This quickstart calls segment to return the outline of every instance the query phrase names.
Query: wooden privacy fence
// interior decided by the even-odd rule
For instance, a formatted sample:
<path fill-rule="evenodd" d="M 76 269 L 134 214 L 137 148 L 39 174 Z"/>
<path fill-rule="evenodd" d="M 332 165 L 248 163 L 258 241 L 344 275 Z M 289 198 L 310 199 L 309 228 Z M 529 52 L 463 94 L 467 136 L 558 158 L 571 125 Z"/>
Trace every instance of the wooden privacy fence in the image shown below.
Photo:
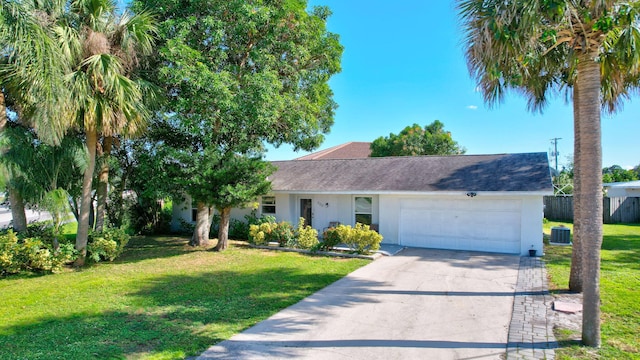
<path fill-rule="evenodd" d="M 603 197 L 603 223 L 609 224 L 618 223 L 640 223 L 640 197 Z M 573 221 L 573 196 L 544 196 L 544 215 L 546 219 L 557 221 Z"/>

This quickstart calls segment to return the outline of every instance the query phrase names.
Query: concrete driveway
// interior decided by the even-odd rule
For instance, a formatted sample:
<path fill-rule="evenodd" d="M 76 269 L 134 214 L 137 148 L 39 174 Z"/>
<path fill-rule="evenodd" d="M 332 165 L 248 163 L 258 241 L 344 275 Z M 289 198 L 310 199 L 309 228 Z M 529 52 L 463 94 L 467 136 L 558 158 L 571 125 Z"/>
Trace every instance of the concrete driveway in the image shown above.
<path fill-rule="evenodd" d="M 519 256 L 411 248 L 391 257 L 381 258 L 249 329 L 207 350 L 197 359 L 264 359 L 268 358 L 343 359 L 502 359 L 505 353 L 518 273 Z"/>

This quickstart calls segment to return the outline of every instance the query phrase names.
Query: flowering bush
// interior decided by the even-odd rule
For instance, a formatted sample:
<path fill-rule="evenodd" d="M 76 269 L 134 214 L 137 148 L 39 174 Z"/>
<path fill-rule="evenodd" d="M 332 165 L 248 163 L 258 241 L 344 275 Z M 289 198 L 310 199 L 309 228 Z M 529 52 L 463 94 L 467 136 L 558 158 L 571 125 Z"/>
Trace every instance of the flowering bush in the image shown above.
<path fill-rule="evenodd" d="M 340 233 L 335 226 L 327 229 L 323 233 L 323 241 L 318 244 L 317 249 L 323 251 L 327 251 L 332 249 L 341 243 Z"/>

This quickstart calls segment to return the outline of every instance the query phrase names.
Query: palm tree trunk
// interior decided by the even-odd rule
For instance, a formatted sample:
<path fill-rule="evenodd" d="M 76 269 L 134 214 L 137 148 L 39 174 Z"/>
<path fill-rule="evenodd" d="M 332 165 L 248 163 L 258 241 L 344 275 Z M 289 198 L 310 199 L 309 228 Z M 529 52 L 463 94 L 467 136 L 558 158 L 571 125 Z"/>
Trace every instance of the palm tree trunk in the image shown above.
<path fill-rule="evenodd" d="M 11 209 L 13 225 L 12 226 L 14 231 L 18 233 L 25 232 L 27 229 L 27 220 L 25 212 L 25 207 L 23 198 L 19 191 L 9 184 L 7 185 L 8 189 L 9 201 Z"/>
<path fill-rule="evenodd" d="M 209 238 L 209 229 L 210 225 L 209 220 L 209 208 L 202 202 L 197 203 L 196 225 L 190 244 L 192 246 L 207 246 Z"/>
<path fill-rule="evenodd" d="M 100 165 L 100 169 L 97 188 L 97 204 L 95 228 L 97 232 L 103 232 L 106 209 L 106 205 L 108 193 L 109 166 L 110 155 L 113 137 L 107 135 L 104 139 L 102 149 L 102 157 Z"/>
<path fill-rule="evenodd" d="M 82 266 L 85 264 L 86 256 L 86 250 L 88 238 L 90 214 L 92 206 L 92 187 L 93 175 L 95 168 L 96 151 L 97 141 L 97 133 L 95 129 L 86 131 L 86 141 L 89 159 L 88 160 L 88 165 L 84 173 L 82 189 L 82 195 L 80 209 L 80 215 L 78 224 L 78 228 L 75 247 L 79 254 L 78 258 L 75 262 L 76 266 Z"/>
<path fill-rule="evenodd" d="M 574 196 L 573 208 L 573 217 L 574 219 L 571 267 L 569 279 L 569 290 L 575 292 L 579 293 L 583 291 L 582 247 L 581 236 L 582 236 L 580 223 L 581 219 L 580 205 Z M 578 126 L 580 123 L 579 119 L 580 111 L 578 86 L 574 84 L 573 91 L 574 128 L 574 154 L 579 154 L 581 149 L 580 138 L 580 130 Z M 580 183 L 579 168 L 575 166 L 574 160 L 574 187 L 573 194 L 581 193 Z"/>
<path fill-rule="evenodd" d="M 27 220 L 25 212 L 24 201 L 19 191 L 9 184 L 7 185 L 8 189 L 9 201 L 11 208 L 14 232 L 24 232 L 27 228 Z M 7 121 L 7 117 L 4 92 L 0 91 L 0 133 L 2 133 L 6 127 Z"/>
<path fill-rule="evenodd" d="M 597 347 L 601 346 L 600 305 L 600 252 L 602 241 L 602 165 L 600 101 L 600 89 L 601 83 L 599 64 L 594 61 L 595 54 L 585 54 L 580 56 L 578 66 L 578 78 L 577 83 L 580 108 L 578 116 L 577 137 L 580 145 L 579 152 L 575 154 L 575 167 L 577 171 L 579 185 L 575 200 L 579 211 L 580 241 L 583 253 L 583 307 L 582 342 L 588 346 Z"/>
<path fill-rule="evenodd" d="M 5 128 L 7 123 L 7 119 L 6 106 L 4 93 L 0 90 L 0 133 L 2 133 L 3 132 Z"/>
<path fill-rule="evenodd" d="M 227 207 L 220 210 L 220 220 L 218 238 L 218 242 L 213 251 L 222 251 L 228 248 L 228 234 L 229 230 L 230 214 L 231 208 Z"/>

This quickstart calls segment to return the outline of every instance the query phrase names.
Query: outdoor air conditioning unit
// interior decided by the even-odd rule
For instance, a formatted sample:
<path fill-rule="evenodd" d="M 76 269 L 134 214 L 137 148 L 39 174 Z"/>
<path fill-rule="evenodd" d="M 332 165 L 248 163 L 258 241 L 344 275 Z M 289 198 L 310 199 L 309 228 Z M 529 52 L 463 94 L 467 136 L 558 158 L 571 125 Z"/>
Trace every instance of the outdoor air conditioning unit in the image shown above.
<path fill-rule="evenodd" d="M 551 230 L 551 236 L 550 243 L 557 244 L 564 244 L 568 245 L 571 244 L 570 237 L 570 229 L 566 227 L 552 227 Z"/>

